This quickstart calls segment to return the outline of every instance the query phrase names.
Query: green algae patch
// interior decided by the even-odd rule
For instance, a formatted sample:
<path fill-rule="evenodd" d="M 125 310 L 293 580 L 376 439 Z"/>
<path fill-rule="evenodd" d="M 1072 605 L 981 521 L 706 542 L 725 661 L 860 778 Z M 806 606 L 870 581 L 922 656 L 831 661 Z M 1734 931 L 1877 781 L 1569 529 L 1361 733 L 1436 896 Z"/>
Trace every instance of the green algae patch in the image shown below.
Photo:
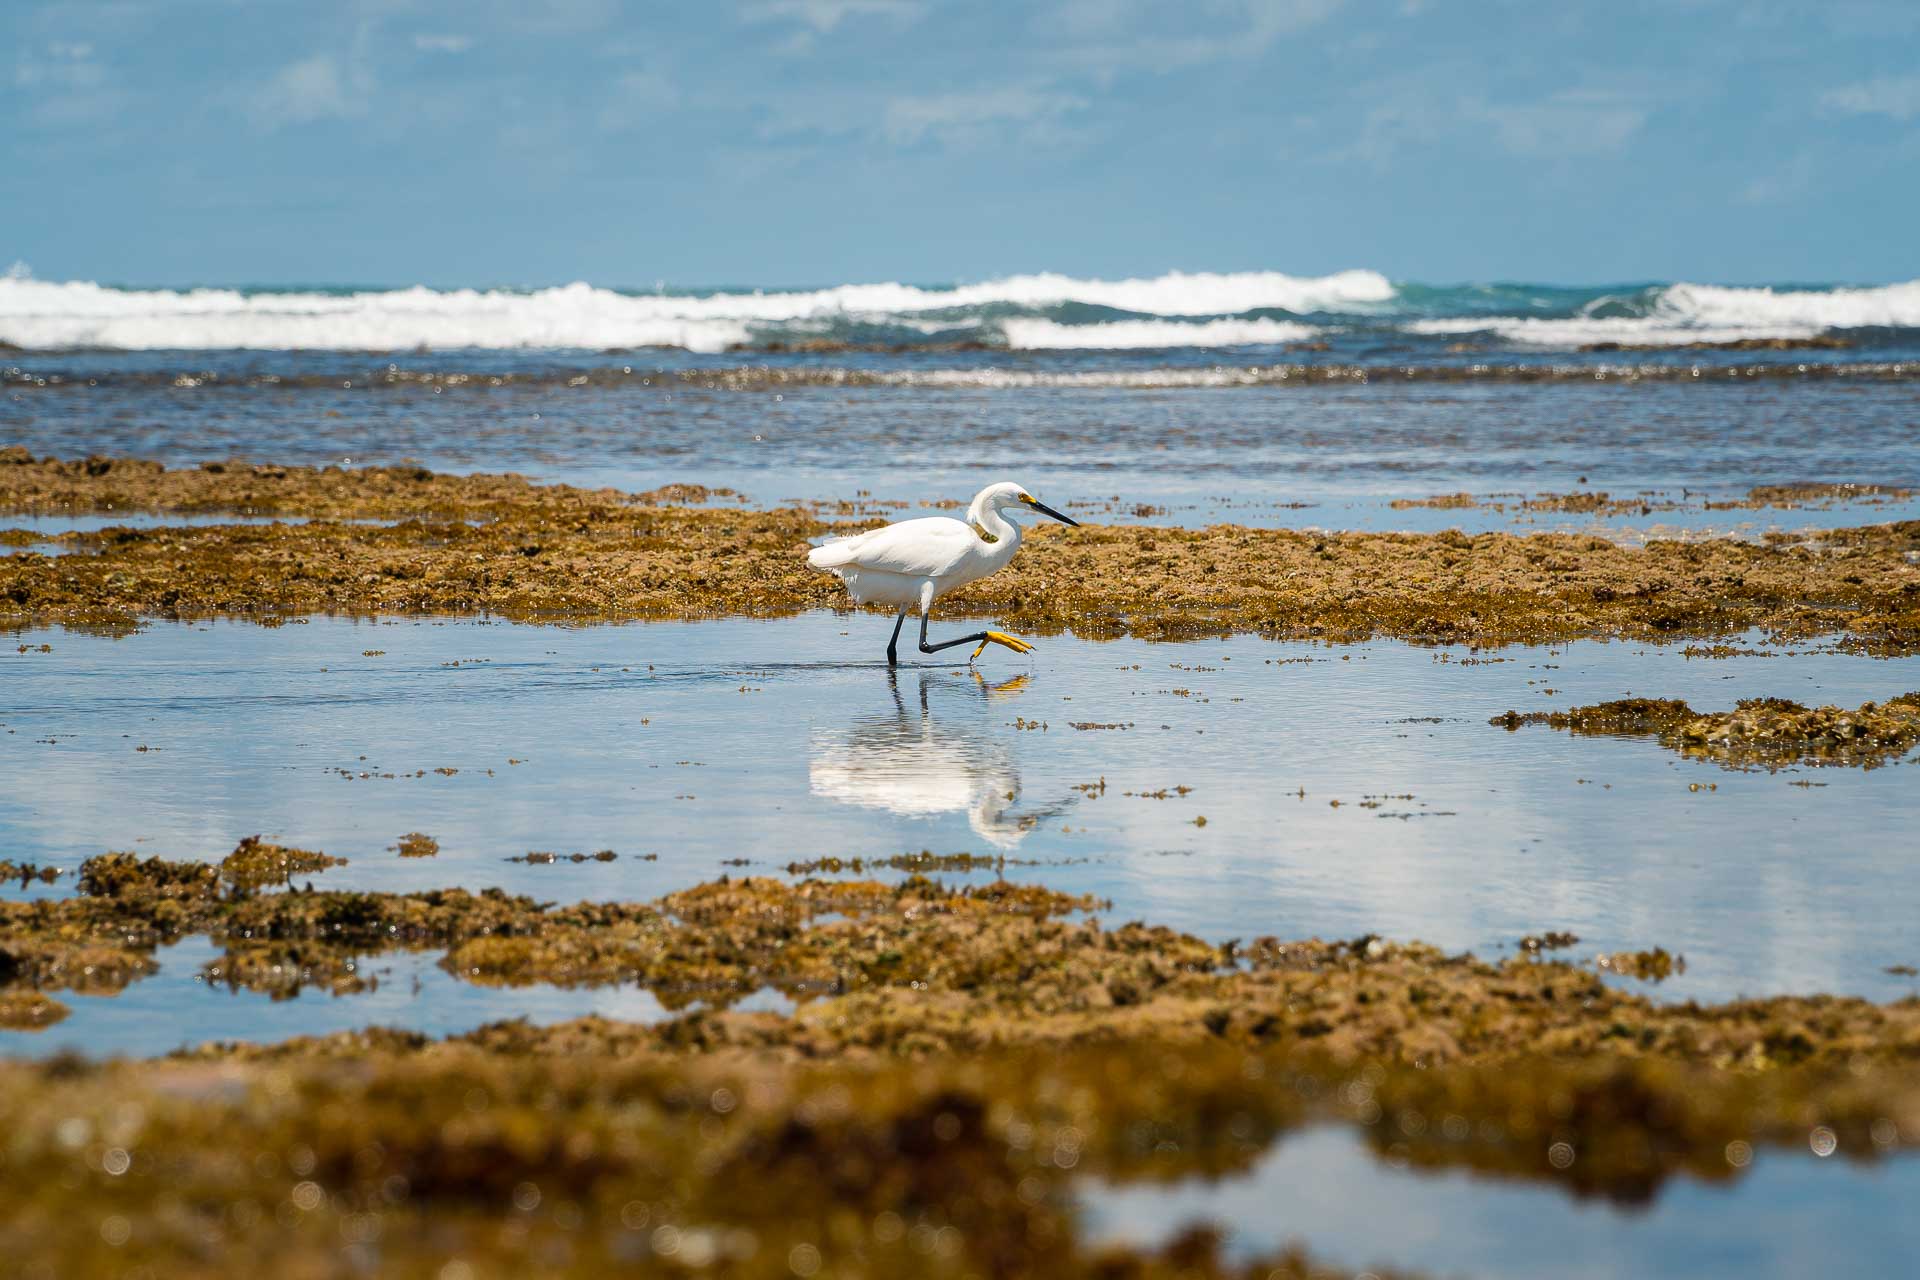
<path fill-rule="evenodd" d="M 1397 510 L 1420 509 L 1468 509 L 1479 505 L 1472 493 L 1462 491 L 1450 494 L 1430 496 L 1422 499 L 1405 498 L 1393 500 L 1389 505 L 1391 509 Z"/>
<path fill-rule="evenodd" d="M 998 874 L 1010 865 L 1036 865 L 1030 861 L 998 855 L 978 855 L 964 851 L 951 854 L 938 854 L 924 850 L 919 852 L 876 858 L 830 856 L 787 863 L 786 870 L 790 875 L 843 874 L 863 874 L 869 871 L 891 870 L 922 874 L 988 872 Z"/>
<path fill-rule="evenodd" d="M 1818 507 L 1827 507 L 1846 502 L 1891 502 L 1909 500 L 1919 491 L 1909 488 L 1873 484 L 1817 482 L 1755 486 L 1741 499 L 1722 502 L 1707 501 L 1707 510 Z"/>
<path fill-rule="evenodd" d="M 604 849 L 590 853 L 577 852 L 564 854 L 548 851 L 533 851 L 505 859 L 506 861 L 534 865 L 549 865 L 561 863 L 610 862 L 618 859 L 617 851 Z"/>
<path fill-rule="evenodd" d="M 1685 956 L 1676 956 L 1660 946 L 1647 950 L 1603 954 L 1596 958 L 1596 966 L 1604 971 L 1648 982 L 1660 982 L 1686 971 Z"/>
<path fill-rule="evenodd" d="M 36 991 L 0 990 L 0 1029 L 34 1031 L 53 1025 L 66 1017 L 69 1012 L 67 1006 Z"/>
<path fill-rule="evenodd" d="M 174 469 L 146 459 L 98 456 L 82 459 L 34 458 L 23 449 L 0 450 L 0 511 L 17 514 L 54 515 L 125 512 L 195 514 L 285 515 L 319 519 L 456 520 L 489 519 L 534 507 L 568 510 L 631 501 L 617 491 L 541 485 L 515 474 L 443 475 L 418 466 L 348 468 L 273 465 L 235 460 Z M 649 496 L 665 501 L 688 501 L 690 493 L 665 491 Z"/>
<path fill-rule="evenodd" d="M 760 511 L 685 505 L 672 496 L 534 484 L 518 476 L 444 476 L 414 468 L 359 469 L 239 466 L 179 471 L 127 460 L 91 459 L 84 463 L 42 459 L 0 466 L 0 510 L 232 511 L 306 518 L 306 523 L 111 528 L 53 538 L 66 554 L 0 556 L 0 625 L 132 626 L 144 618 L 240 617 L 268 623 L 303 614 L 483 613 L 516 620 L 565 622 L 779 615 L 846 603 L 839 582 L 806 566 L 803 551 L 821 535 L 874 527 L 871 518 L 830 523 L 831 502 Z M 1221 525 L 1199 530 L 1132 526 L 1038 527 L 1009 568 L 958 591 L 944 603 L 956 613 L 989 615 L 1033 632 L 1171 639 L 1242 632 L 1292 639 L 1357 640 L 1383 635 L 1424 642 L 1499 645 L 1615 635 L 1650 640 L 1715 639 L 1758 628 L 1786 637 L 1839 634 L 1847 646 L 1881 654 L 1920 652 L 1920 521 L 1750 542 L 1727 539 L 1627 547 L 1586 535 L 1320 533 Z"/>
<path fill-rule="evenodd" d="M 153 855 L 143 860 L 134 853 L 113 852 L 86 860 L 79 869 L 78 886 L 82 895 L 99 900 L 149 904 L 161 902 L 191 904 L 218 898 L 222 887 L 221 868 L 211 864 L 168 860 Z"/>
<path fill-rule="evenodd" d="M 498 1042 L 431 1045 L 380 1031 L 308 1046 L 304 1053 L 254 1061 L 189 1058 L 160 1063 L 0 1068 L 0 1121 L 8 1124 L 9 1195 L 0 1209 L 11 1264 L 69 1275 L 155 1273 L 607 1276 L 705 1271 L 732 1276 L 1277 1277 L 1332 1280 L 1345 1276 L 1295 1249 L 1247 1259 L 1201 1228 L 1153 1248 L 1092 1241 L 1076 1193 L 1098 1181 L 1123 1184 L 1238 1173 L 1310 1111 L 1305 1094 L 1241 1051 L 1219 1046 L 1193 1055 L 1177 1076 L 1127 1070 L 1112 1049 L 934 1064 L 764 1064 L 743 1056 L 568 1056 L 508 1049 L 506 1027 Z"/>
<path fill-rule="evenodd" d="M 0 1065 L 0 1123 L 7 1127 L 10 1195 L 0 1211 L 13 1259 L 85 1275 L 142 1263 L 169 1272 L 215 1255 L 225 1270 L 334 1274 L 360 1265 L 388 1274 L 434 1274 L 457 1257 L 479 1274 L 591 1275 L 632 1268 L 710 1267 L 737 1276 L 820 1274 L 863 1276 L 1333 1276 L 1298 1254 L 1233 1258 L 1203 1229 L 1147 1249 L 1094 1241 L 1079 1205 L 1089 1188 L 1221 1179 L 1248 1172 L 1276 1142 L 1312 1123 L 1343 1122 L 1394 1163 L 1474 1172 L 1629 1204 L 1645 1203 L 1676 1177 L 1723 1184 L 1743 1177 L 1755 1147 L 1820 1148 L 1871 1161 L 1920 1139 L 1920 1092 L 1911 1069 L 1791 1066 L 1769 1071 L 1716 1070 L 1667 1060 L 1518 1054 L 1495 1062 L 1431 1066 L 1260 1046 L 1229 1037 L 1112 1036 L 907 1059 L 883 1055 L 787 1057 L 704 1037 L 696 1016 L 650 1036 L 629 1025 L 592 1018 L 547 1029 L 505 1022 L 444 1043 L 383 1030 L 256 1048 L 213 1048 L 142 1063 Z"/>
<path fill-rule="evenodd" d="M 1813 708 L 1782 698 L 1741 699 L 1731 711 L 1703 713 L 1678 700 L 1627 699 L 1553 712 L 1518 713 L 1510 710 L 1489 722 L 1512 731 L 1526 725 L 1542 724 L 1580 734 L 1656 737 L 1665 746 L 1689 757 L 1710 760 L 1732 769 L 1777 769 L 1796 765 L 1874 768 L 1895 763 L 1920 742 L 1920 692 L 1912 692 L 1881 703 L 1868 702 L 1853 710 L 1829 706 Z"/>
<path fill-rule="evenodd" d="M 209 982 L 290 997 L 309 985 L 342 993 L 366 989 L 363 959 L 396 949 L 441 949 L 443 968 L 466 981 L 491 985 L 643 985 L 670 1008 L 700 1002 L 723 1005 L 769 985 L 798 996 L 912 984 L 976 985 L 1048 968 L 1047 956 L 1022 954 L 1029 943 L 1058 936 L 1065 941 L 1050 963 L 1078 974 L 1098 945 L 1100 965 L 1129 964 L 1092 924 L 1066 925 L 1060 919 L 1098 907 L 1098 900 L 1002 881 L 953 889 L 917 875 L 893 884 L 865 881 L 724 879 L 646 903 L 579 903 L 565 907 L 496 890 L 381 893 L 295 889 L 267 893 L 291 874 L 332 864 L 322 855 L 265 844 L 250 838 L 218 866 L 112 853 L 86 861 L 76 897 L 0 904 L 0 986 L 39 989 L 112 990 L 154 971 L 153 951 L 188 934 L 207 934 L 225 950 L 204 973 Z M 1193 955 L 1212 964 L 1215 952 L 1195 942 Z M 1130 963 L 1154 964 L 1141 946 Z"/>
<path fill-rule="evenodd" d="M 360 1032 L 267 1045 L 208 1045 L 153 1062 L 0 1064 L 0 1110 L 10 1187 L 0 1224 L 19 1257 L 83 1275 L 106 1264 L 188 1270 L 217 1227 L 222 1265 L 433 1274 L 457 1257 L 479 1273 L 597 1274 L 635 1265 L 716 1267 L 735 1274 L 929 1275 L 1260 1275 L 1307 1259 L 1238 1259 L 1201 1231 L 1146 1251 L 1088 1239 L 1075 1199 L 1082 1187 L 1231 1176 L 1303 1124 L 1345 1122 L 1393 1162 L 1469 1170 L 1642 1203 L 1673 1178 L 1740 1178 L 1754 1147 L 1822 1145 L 1865 1160 L 1920 1142 L 1920 1003 L 1803 995 L 1705 1005 L 1653 1003 L 1588 966 L 1543 957 L 1565 934 L 1499 963 L 1381 938 L 1213 943 L 1149 922 L 1103 923 L 1098 901 L 1033 884 L 725 876 L 645 903 L 548 903 L 499 892 L 368 893 L 228 886 L 218 866 L 114 855 L 88 860 L 75 899 L 0 904 L 0 1000 L 20 1009 L 67 985 L 82 951 L 133 953 L 193 930 L 225 947 L 208 980 L 274 993 L 366 990 L 364 959 L 401 948 L 441 948 L 447 970 L 472 983 L 634 983 L 677 1012 L 664 1022 L 498 1023 L 443 1042 L 403 1031 Z M 794 998 L 790 1015 L 730 1008 L 736 997 L 772 986 Z"/>
<path fill-rule="evenodd" d="M 432 836 L 419 832 L 410 832 L 399 837 L 397 844 L 391 848 L 404 858 L 419 858 L 436 856 L 439 851 L 439 844 Z"/>
<path fill-rule="evenodd" d="M 266 842 L 258 836 L 244 838 L 238 847 L 220 865 L 221 880 L 233 895 L 243 896 L 271 886 L 289 884 L 296 875 L 308 875 L 346 864 L 346 859 Z"/>
<path fill-rule="evenodd" d="M 674 1010 L 699 1006 L 703 1037 L 809 1057 L 857 1051 L 903 1056 L 1075 1041 L 1088 1036 L 1207 1038 L 1398 1061 L 1463 1062 L 1531 1050 L 1664 1056 L 1719 1065 L 1773 1063 L 1779 1046 L 1795 1044 L 1790 1061 L 1833 1055 L 1887 1062 L 1920 1055 L 1920 1001 L 1883 1006 L 1856 999 L 1787 998 L 1722 1006 L 1665 1006 L 1608 986 L 1592 968 L 1520 957 L 1497 964 L 1370 936 L 1346 942 L 1259 940 L 1218 944 L 1147 922 L 1104 923 L 1099 900 L 1024 882 L 952 886 L 916 873 L 899 880 L 723 877 L 647 902 L 578 902 L 566 907 L 494 889 L 409 892 L 228 889 L 217 866 L 106 854 L 82 866 L 79 897 L 0 904 L 0 990 L 114 990 L 151 972 L 155 948 L 198 932 L 225 949 L 206 973 L 216 983 L 290 996 L 307 985 L 342 991 L 361 990 L 366 959 L 397 950 L 439 949 L 446 971 L 476 985 L 637 985 Z M 726 1014 L 728 1005 L 770 987 L 799 1002 L 793 1017 Z"/>

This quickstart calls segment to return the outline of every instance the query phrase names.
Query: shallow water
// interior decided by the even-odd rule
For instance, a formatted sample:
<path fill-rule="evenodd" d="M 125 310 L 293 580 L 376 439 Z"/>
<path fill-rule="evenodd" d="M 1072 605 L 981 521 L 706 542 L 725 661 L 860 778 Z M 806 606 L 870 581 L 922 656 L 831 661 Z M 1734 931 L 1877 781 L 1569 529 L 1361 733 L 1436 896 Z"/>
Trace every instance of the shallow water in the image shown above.
<path fill-rule="evenodd" d="M 1530 931 L 1573 930 L 1579 956 L 1659 945 L 1686 956 L 1687 972 L 1657 989 L 1671 999 L 1828 990 L 1891 998 L 1913 989 L 1885 967 L 1915 961 L 1909 766 L 1744 773 L 1674 756 L 1651 740 L 1576 737 L 1547 728 L 1497 729 L 1489 716 L 1638 695 L 1685 698 L 1704 710 L 1761 694 L 1850 705 L 1920 687 L 1920 659 L 1878 660 L 1806 650 L 1766 658 L 1688 659 L 1679 649 L 1596 642 L 1480 653 L 1383 643 L 1327 647 L 1245 638 L 1172 644 L 1045 637 L 1032 657 L 886 671 L 882 617 L 817 613 L 794 618 L 562 628 L 414 618 L 376 623 L 323 618 L 282 626 L 156 624 L 128 637 L 28 631 L 0 652 L 7 698 L 0 714 L 0 845 L 12 858 L 72 867 L 106 848 L 214 860 L 251 833 L 349 858 L 324 884 L 377 889 L 498 886 L 548 899 L 650 898 L 723 873 L 778 874 L 795 858 L 964 850 L 1025 860 L 1006 874 L 1112 898 L 1108 919 L 1161 921 L 1214 938 L 1382 935 L 1493 954 Z M 141 982 L 88 1016 L 88 1040 L 99 1049 L 149 1047 L 137 1029 L 159 987 Z M 471 1003 L 474 1022 L 523 1012 L 547 1021 L 577 1013 L 576 1000 L 536 987 Z M 527 865 L 509 857 L 612 848 L 616 861 Z M 391 846 L 416 829 L 440 841 L 438 857 L 402 860 Z M 68 879 L 6 894 L 70 892 Z M 230 1017 L 205 1035 L 245 1033 Z M 177 1034 L 202 1034 L 184 1011 Z"/>
<path fill-rule="evenodd" d="M 1803 1277 L 1817 1274 L 1904 1275 L 1920 1242 L 1920 1220 L 1910 1210 L 1920 1188 L 1920 1166 L 1908 1159 L 1874 1163 L 1763 1151 L 1730 1183 L 1706 1184 L 1686 1177 L 1663 1188 L 1650 1206 L 1575 1200 L 1552 1186 L 1501 1181 L 1466 1172 L 1399 1169 L 1372 1153 L 1349 1128 L 1318 1128 L 1284 1138 L 1246 1175 L 1218 1180 L 1105 1188 L 1083 1197 L 1093 1236 L 1150 1245 L 1199 1220 L 1226 1224 L 1235 1251 L 1270 1249 L 1294 1240 L 1309 1242 L 1317 1259 L 1351 1267 L 1399 1267 L 1429 1274 L 1486 1277 Z"/>
<path fill-rule="evenodd" d="M 253 833 L 351 859 L 316 883 L 382 889 L 500 886 L 549 900 L 652 898 L 722 874 L 782 875 L 793 859 L 967 850 L 1015 858 L 1005 874 L 1111 898 L 1107 919 L 1163 922 L 1216 938 L 1383 935 L 1497 956 L 1528 932 L 1574 931 L 1573 959 L 1658 945 L 1685 956 L 1686 972 L 1647 992 L 1663 1000 L 1829 990 L 1891 1000 L 1916 990 L 1887 966 L 1919 964 L 1911 766 L 1737 773 L 1636 740 L 1490 727 L 1488 717 L 1647 694 L 1714 710 L 1755 695 L 1851 705 L 1920 688 L 1920 663 L 1761 645 L 1773 657 L 1687 658 L 1680 647 L 1594 642 L 1476 652 L 1388 643 L 1315 647 L 1242 638 L 1173 644 L 1044 637 L 1028 659 L 993 651 L 979 665 L 884 669 L 886 618 L 818 613 L 787 619 L 557 628 L 445 619 L 151 625 L 122 637 L 33 629 L 0 643 L 0 856 L 67 868 L 55 884 L 0 888 L 6 897 L 66 894 L 80 860 L 108 849 L 215 860 Z M 1619 539 L 1779 532 L 1920 516 L 1915 500 L 1846 502 L 1789 510 L 1705 510 L 1760 483 L 1920 483 L 1920 380 L 1864 376 L 1684 382 L 1573 378 L 1278 386 L 1127 386 L 1162 367 L 1210 377 L 1213 354 L 832 358 L 912 377 L 894 387 L 762 386 L 717 390 L 606 378 L 601 353 L 437 353 L 396 358 L 399 366 L 537 376 L 513 385 L 366 387 L 383 362 L 352 354 L 58 352 L 21 362 L 96 385 L 0 387 L 0 441 L 43 454 L 135 453 L 179 464 L 238 454 L 269 462 L 420 462 L 639 490 L 678 480 L 736 487 L 759 503 L 856 496 L 904 502 L 900 516 L 1012 473 L 1056 504 L 1101 521 L 1371 529 L 1580 529 Z M 1245 1179 L 1092 1191 L 1085 1210 L 1108 1236 L 1155 1240 L 1200 1217 L 1225 1221 L 1248 1252 L 1299 1236 L 1328 1261 L 1482 1275 L 1781 1275 L 1902 1271 L 1914 1248 L 1912 1162 L 1864 1165 L 1767 1153 L 1730 1185 L 1670 1182 L 1647 1210 L 1572 1200 L 1556 1187 L 1399 1170 L 1331 1127 L 1286 1137 Z M 263 1040 L 384 1024 L 449 1035 L 501 1018 L 660 1017 L 658 1001 L 637 988 L 478 987 L 444 972 L 432 950 L 368 957 L 374 991 L 278 1000 L 205 982 L 219 950 L 199 936 L 157 952 L 160 971 L 114 996 L 60 995 L 71 1016 L 41 1033 L 0 1031 L 0 1055 L 159 1053 L 208 1040 Z M 1645 514 L 1525 513 L 1515 496 L 1577 489 L 1651 498 Z M 204 519 L 57 512 L 0 519 L 38 534 Z M 1508 508 L 1395 508 L 1392 501 L 1463 490 Z M 527 865 L 509 857 L 610 849 L 616 861 Z M 412 830 L 438 839 L 438 857 L 402 860 L 391 846 Z M 761 357 L 659 357 L 693 371 Z M 1329 358 L 1401 359 L 1351 343 Z M 196 368 L 227 380 L 173 385 Z"/>
<path fill-rule="evenodd" d="M 0 443 L 20 443 L 38 455 L 135 454 L 179 464 L 237 455 L 277 463 L 419 463 L 447 470 L 519 471 L 539 478 L 641 490 L 677 480 L 738 488 L 762 504 L 872 494 L 913 503 L 968 497 L 987 481 L 1013 475 L 1055 504 L 1092 499 L 1120 518 L 1354 528 L 1512 527 L 1515 513 L 1391 509 L 1390 500 L 1466 490 L 1481 495 L 1585 490 L 1733 499 L 1755 484 L 1811 481 L 1920 485 L 1920 379 L 1737 379 L 1710 383 L 1597 380 L 1467 383 L 1395 382 L 1389 374 L 1357 385 L 1183 387 L 977 384 L 1009 358 L 983 354 L 953 373 L 969 381 L 891 387 L 773 386 L 721 389 L 662 382 L 641 366 L 615 366 L 580 385 L 542 376 L 526 383 L 368 386 L 380 366 L 335 355 L 35 355 L 35 367 L 125 373 L 88 384 L 0 388 Z M 1654 513 L 1650 520 L 1683 528 L 1800 528 L 1914 516 L 1920 504 L 1784 512 Z M 233 364 L 230 375 L 293 379 L 180 386 L 135 373 L 167 360 Z M 1023 359 L 1034 376 L 1074 377 L 1106 370 L 1114 358 L 1084 353 Z M 435 354 L 412 363 L 523 369 L 553 357 Z M 1590 527 L 1592 516 L 1539 516 L 1525 527 Z M 1130 518 L 1137 505 L 1165 509 Z"/>
<path fill-rule="evenodd" d="M 537 1006 L 541 1021 L 558 1021 L 595 1014 L 624 1021 L 651 1022 L 667 1015 L 652 993 L 634 988 L 565 989 L 546 985 L 510 991 L 459 981 L 438 965 L 439 951 L 395 952 L 363 959 L 357 970 L 372 983 L 370 990 L 336 997 L 322 988 L 307 988 L 291 999 L 277 999 L 264 992 L 232 989 L 207 976 L 224 952 L 203 936 L 192 936 L 155 953 L 160 969 L 123 995 L 62 994 L 70 1015 L 28 1040 L 15 1033 L 5 1048 L 15 1056 L 49 1056 L 63 1052 L 155 1056 L 211 1042 L 279 1042 L 293 1037 L 397 1026 L 435 1036 L 458 1034 Z"/>

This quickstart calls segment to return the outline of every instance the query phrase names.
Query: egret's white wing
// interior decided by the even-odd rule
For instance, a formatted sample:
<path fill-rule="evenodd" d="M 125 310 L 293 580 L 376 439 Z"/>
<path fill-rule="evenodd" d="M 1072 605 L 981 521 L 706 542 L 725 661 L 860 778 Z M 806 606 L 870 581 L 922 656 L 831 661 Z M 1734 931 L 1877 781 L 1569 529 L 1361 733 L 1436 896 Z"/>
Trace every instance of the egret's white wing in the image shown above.
<path fill-rule="evenodd" d="M 974 530 L 965 522 L 949 517 L 929 517 L 899 522 L 871 532 L 825 544 L 809 554 L 809 562 L 818 568 L 838 568 L 847 566 L 917 578 L 938 578 L 949 574 L 962 563 L 970 552 L 983 545 Z"/>

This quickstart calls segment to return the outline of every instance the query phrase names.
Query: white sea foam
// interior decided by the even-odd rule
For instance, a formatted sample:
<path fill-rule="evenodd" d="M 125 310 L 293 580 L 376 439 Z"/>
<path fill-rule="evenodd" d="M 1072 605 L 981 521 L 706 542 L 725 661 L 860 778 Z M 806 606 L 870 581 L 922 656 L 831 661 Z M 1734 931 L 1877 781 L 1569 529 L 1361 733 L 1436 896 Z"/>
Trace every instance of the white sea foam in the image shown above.
<path fill-rule="evenodd" d="M 1438 335 L 1492 332 L 1518 344 L 1565 349 L 1597 342 L 1668 343 L 1809 337 L 1831 328 L 1877 326 L 1920 327 L 1920 280 L 1878 287 L 1801 290 L 1677 284 L 1629 297 L 1596 298 L 1577 315 L 1435 316 L 1415 320 L 1395 310 L 1400 295 L 1384 275 L 1360 270 L 1302 278 L 1275 272 L 1198 273 L 1109 281 L 1039 273 L 944 289 L 884 282 L 810 290 L 630 295 L 581 283 L 532 291 L 411 288 L 351 293 L 117 289 L 86 282 L 43 282 L 15 269 L 0 277 L 0 341 L 27 348 L 406 350 L 420 348 L 615 348 L 661 346 L 704 352 L 802 334 L 833 336 L 850 325 L 906 328 L 930 334 L 999 329 L 1016 348 L 1107 349 L 1264 344 L 1308 339 L 1316 331 L 1290 319 L 1247 314 L 1264 310 L 1341 314 L 1356 323 Z M 1132 314 L 1069 324 L 1055 308 L 1078 304 Z"/>
<path fill-rule="evenodd" d="M 1276 366 L 1216 367 L 1202 368 L 1144 369 L 1114 369 L 1069 372 L 980 368 L 935 369 L 885 372 L 874 376 L 874 382 L 887 386 L 990 389 L 997 390 L 1042 388 L 1083 389 L 1178 389 L 1265 385 L 1286 382 L 1294 373 L 1293 368 Z"/>
<path fill-rule="evenodd" d="M 0 280 L 0 339 L 28 348 L 99 347 L 122 349 L 189 348 L 380 350 L 454 348 L 674 346 L 713 352 L 750 337 L 745 320 L 678 315 L 649 304 L 657 299 L 635 299 L 580 284 L 523 294 L 495 291 L 410 289 L 337 295 L 314 293 L 241 293 L 233 290 L 143 291 L 106 289 L 94 284 Z"/>
<path fill-rule="evenodd" d="M 1163 316 L 1210 316 L 1264 308 L 1314 310 L 1375 305 L 1393 298 L 1393 286 L 1376 272 L 1351 271 L 1314 279 L 1274 273 L 1170 274 L 1150 279 L 1099 281 L 1043 273 L 941 290 L 888 282 L 808 291 L 628 295 L 579 283 L 531 292 L 409 289 L 341 294 L 282 292 L 247 293 L 230 289 L 122 290 L 85 282 L 46 282 L 15 276 L 0 278 L 0 340 L 24 347 L 340 349 L 674 346 L 713 352 L 754 337 L 757 327 L 848 320 L 879 324 L 932 312 L 969 312 L 996 305 L 1038 308 L 1077 302 Z"/>
<path fill-rule="evenodd" d="M 1311 338 L 1321 332 L 1310 325 L 1264 318 L 1184 322 L 1164 320 L 1129 320 L 1072 326 L 1042 319 L 1010 318 L 1001 322 L 1009 346 L 1016 349 L 1137 349 L 1179 347 L 1224 347 L 1292 342 Z"/>
<path fill-rule="evenodd" d="M 1705 325 L 1781 325 L 1820 329 L 1877 326 L 1920 327 L 1920 279 L 1886 286 L 1808 290 L 1727 287 L 1687 283 L 1671 285 L 1662 293 L 1661 310 Z"/>
<path fill-rule="evenodd" d="M 1397 293 L 1388 278 L 1374 271 L 1349 270 L 1322 277 L 1297 277 L 1275 272 L 1225 273 L 1169 273 L 1155 278 L 1114 281 L 1084 280 L 1052 274 L 1019 276 L 979 285 L 962 286 L 950 291 L 914 291 L 927 299 L 926 308 L 1007 303 L 1034 307 L 1081 303 L 1158 316 L 1224 316 L 1262 309 L 1281 309 L 1296 312 L 1370 310 L 1392 301 Z M 901 306 L 889 309 L 924 309 Z"/>
<path fill-rule="evenodd" d="M 1497 317 L 1453 318 L 1412 321 L 1405 326 L 1411 332 L 1437 336 L 1491 333 L 1518 345 L 1565 350 L 1598 343 L 1616 342 L 1628 345 L 1674 345 L 1729 342 L 1751 338 L 1808 338 L 1820 333 L 1822 326 L 1779 324 L 1711 326 L 1677 323 L 1669 319 L 1647 317 L 1594 317 L 1561 319 Z"/>
<path fill-rule="evenodd" d="M 1514 343 L 1559 349 L 1603 342 L 1654 345 L 1731 342 L 1746 339 L 1805 339 L 1833 329 L 1873 326 L 1920 327 L 1920 280 L 1885 286 L 1803 290 L 1676 283 L 1658 291 L 1644 316 L 1584 315 L 1560 318 L 1482 316 L 1433 318 L 1408 322 L 1407 330 L 1432 336 L 1492 332 Z M 1590 313 L 1617 299 L 1604 299 L 1588 305 Z"/>

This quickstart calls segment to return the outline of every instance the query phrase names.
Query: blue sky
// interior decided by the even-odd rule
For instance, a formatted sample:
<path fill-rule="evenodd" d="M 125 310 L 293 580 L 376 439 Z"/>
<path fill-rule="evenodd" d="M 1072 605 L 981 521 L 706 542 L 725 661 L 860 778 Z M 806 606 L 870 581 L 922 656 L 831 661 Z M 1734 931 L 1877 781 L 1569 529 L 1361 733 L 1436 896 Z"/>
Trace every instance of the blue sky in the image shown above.
<path fill-rule="evenodd" d="M 145 283 L 689 284 L 971 280 L 1040 269 L 1109 277 L 1186 270 L 1274 269 L 1305 274 L 1364 266 L 1416 281 L 1897 281 L 1920 275 L 1920 5 L 1907 0 L 1678 0 L 1565 3 L 1422 0 L 1029 0 L 755 0 L 646 4 L 604 0 L 8 0 L 0 15 L 0 264 L 18 258 L 43 278 Z"/>

